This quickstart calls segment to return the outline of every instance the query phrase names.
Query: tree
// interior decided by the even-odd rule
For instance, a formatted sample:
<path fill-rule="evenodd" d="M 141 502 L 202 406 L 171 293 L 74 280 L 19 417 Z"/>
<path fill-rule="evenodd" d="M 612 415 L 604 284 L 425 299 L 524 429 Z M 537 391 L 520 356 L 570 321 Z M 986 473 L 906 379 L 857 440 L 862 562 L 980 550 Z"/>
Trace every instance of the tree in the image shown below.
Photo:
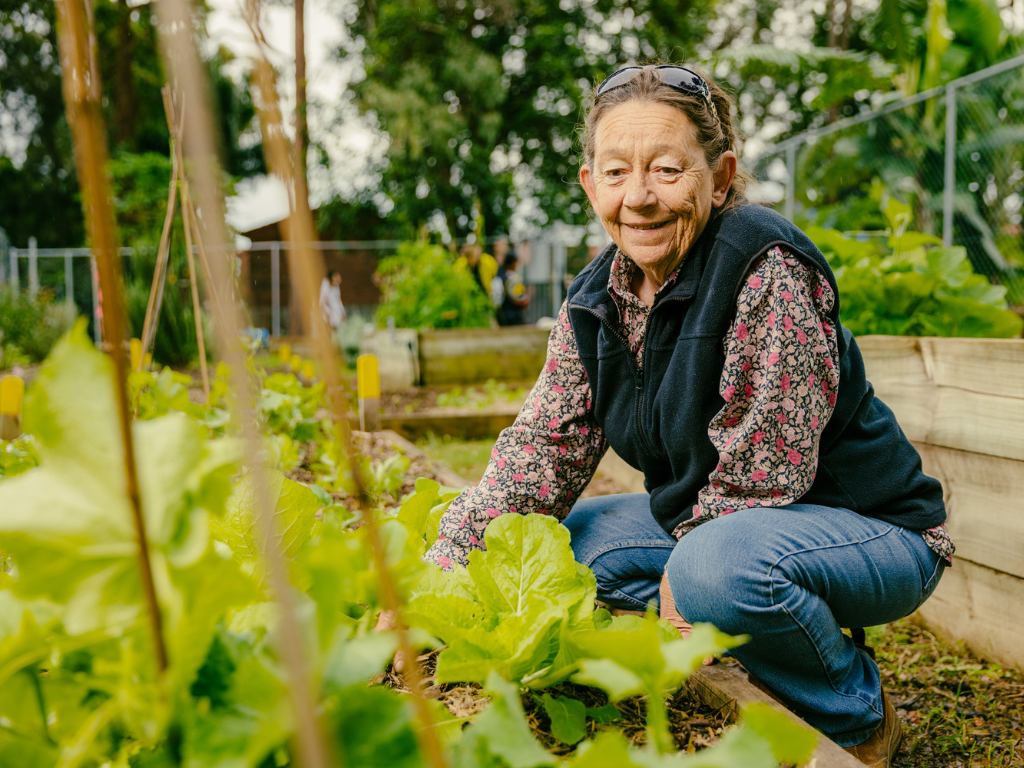
<path fill-rule="evenodd" d="M 389 217 L 409 236 L 430 224 L 460 238 L 473 231 L 481 219 L 486 237 L 507 233 L 512 211 L 525 201 L 532 205 L 532 219 L 538 223 L 556 220 L 583 222 L 585 199 L 577 184 L 576 130 L 583 103 L 594 83 L 623 64 L 657 57 L 678 61 L 690 58 L 705 35 L 715 0 L 639 0 L 627 3 L 606 0 L 361 0 L 347 55 L 362 55 L 366 77 L 352 88 L 360 108 L 371 115 L 391 139 L 381 183 L 394 208 Z"/>
<path fill-rule="evenodd" d="M 69 132 L 64 114 L 57 49 L 54 4 L 48 0 L 0 0 L 0 111 L 10 115 L 17 138 L 0 152 L 0 189 L 4 190 L 0 207 L 0 224 L 15 245 L 24 246 L 29 236 L 36 236 L 40 246 L 77 246 L 85 241 Z M 160 89 L 164 82 L 152 4 L 129 4 L 123 0 L 95 0 L 94 19 L 111 154 L 154 152 L 166 157 L 169 139 Z M 221 72 L 229 54 L 217 50 L 209 62 L 219 115 L 226 169 L 234 176 L 250 176 L 263 170 L 260 146 L 241 147 L 237 138 L 250 127 L 254 113 L 245 86 L 237 86 Z M 198 34 L 203 34 L 202 8 L 197 19 Z"/>

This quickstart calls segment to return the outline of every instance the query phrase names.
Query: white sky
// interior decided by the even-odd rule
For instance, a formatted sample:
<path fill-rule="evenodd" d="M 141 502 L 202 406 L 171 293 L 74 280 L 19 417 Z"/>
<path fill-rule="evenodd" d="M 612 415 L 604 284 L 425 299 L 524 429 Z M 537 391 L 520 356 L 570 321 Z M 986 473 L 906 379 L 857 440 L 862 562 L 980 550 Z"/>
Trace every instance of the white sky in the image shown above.
<path fill-rule="evenodd" d="M 314 207 L 337 192 L 348 196 L 372 183 L 365 170 L 371 161 L 382 156 L 386 148 L 383 138 L 358 117 L 353 108 L 342 105 L 342 96 L 358 65 L 340 61 L 336 52 L 345 37 L 343 19 L 349 0 L 306 0 L 307 92 L 311 138 L 325 146 L 331 167 L 315 166 L 310 169 L 310 197 Z M 294 13 L 291 4 L 284 6 L 264 5 L 262 27 L 273 52 L 270 59 L 279 73 L 278 86 L 284 120 L 290 130 L 294 124 Z M 244 182 L 236 186 L 239 194 L 229 201 L 229 217 L 232 225 L 243 231 L 287 216 L 287 199 L 283 187 L 276 180 L 264 178 Z M 226 47 L 238 57 L 237 66 L 229 68 L 229 75 L 242 77 L 255 50 L 250 31 L 242 19 L 238 0 L 209 0 L 208 32 L 215 43 Z M 336 119 L 337 123 L 326 123 L 324 119 Z M 317 101 L 327 108 L 316 109 Z"/>

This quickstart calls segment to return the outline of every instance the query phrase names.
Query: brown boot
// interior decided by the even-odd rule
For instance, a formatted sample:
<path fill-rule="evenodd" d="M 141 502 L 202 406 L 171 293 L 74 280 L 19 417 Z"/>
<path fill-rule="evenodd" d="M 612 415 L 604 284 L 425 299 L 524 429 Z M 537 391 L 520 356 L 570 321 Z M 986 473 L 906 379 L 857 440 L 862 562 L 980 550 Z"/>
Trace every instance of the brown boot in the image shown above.
<path fill-rule="evenodd" d="M 882 696 L 883 701 L 884 717 L 882 722 L 874 733 L 863 742 L 855 746 L 843 748 L 849 753 L 871 768 L 889 768 L 893 757 L 899 749 L 902 739 L 902 725 L 896 713 L 883 691 Z"/>

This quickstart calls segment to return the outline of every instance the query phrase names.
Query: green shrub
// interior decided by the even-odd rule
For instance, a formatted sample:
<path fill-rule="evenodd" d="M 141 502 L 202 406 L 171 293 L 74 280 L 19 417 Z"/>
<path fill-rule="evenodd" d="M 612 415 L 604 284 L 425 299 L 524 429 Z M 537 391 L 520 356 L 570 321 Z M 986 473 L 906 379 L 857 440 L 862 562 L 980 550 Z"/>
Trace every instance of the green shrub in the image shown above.
<path fill-rule="evenodd" d="M 482 291 L 468 271 L 455 269 L 453 255 L 440 246 L 422 242 L 407 242 L 400 245 L 395 256 L 382 259 L 377 270 L 383 278 L 383 301 L 377 311 L 377 322 L 383 327 L 392 316 L 397 327 L 418 328 L 490 327 L 494 316 L 494 310 L 487 295 Z"/>
<path fill-rule="evenodd" d="M 891 228 L 880 237 L 850 237 L 838 231 L 811 226 L 806 229 L 808 235 L 824 253 L 835 273 L 841 296 L 841 321 L 856 335 L 952 336 L 1009 338 L 1019 336 L 1024 325 L 1024 319 L 1007 309 L 1007 287 L 990 284 L 983 276 L 974 273 L 963 247 L 942 247 L 941 240 L 933 236 L 907 230 L 909 208 L 891 197 L 882 208 Z"/>
<path fill-rule="evenodd" d="M 0 286 L 0 370 L 17 364 L 22 365 L 40 361 L 47 355 L 54 344 L 72 325 L 77 313 L 75 309 L 63 302 L 56 302 L 49 291 L 40 291 L 33 300 L 26 292 L 16 293 L 7 286 Z"/>

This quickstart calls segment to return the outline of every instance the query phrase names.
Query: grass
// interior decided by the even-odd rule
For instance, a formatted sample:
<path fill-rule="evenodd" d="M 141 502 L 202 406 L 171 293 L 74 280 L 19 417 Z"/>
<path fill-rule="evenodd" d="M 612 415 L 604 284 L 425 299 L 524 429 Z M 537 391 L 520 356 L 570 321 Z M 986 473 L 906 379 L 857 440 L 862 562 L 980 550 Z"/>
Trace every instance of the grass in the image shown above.
<path fill-rule="evenodd" d="M 417 442 L 417 446 L 433 461 L 441 463 L 469 482 L 475 484 L 481 479 L 489 461 L 495 438 L 488 438 L 480 440 L 463 440 L 446 435 L 441 437 L 431 434 Z"/>
<path fill-rule="evenodd" d="M 976 657 L 962 645 L 945 642 L 907 619 L 869 630 L 868 643 L 875 646 L 885 688 L 905 727 L 904 745 L 892 768 L 993 768 L 1024 766 L 1024 673 Z"/>

